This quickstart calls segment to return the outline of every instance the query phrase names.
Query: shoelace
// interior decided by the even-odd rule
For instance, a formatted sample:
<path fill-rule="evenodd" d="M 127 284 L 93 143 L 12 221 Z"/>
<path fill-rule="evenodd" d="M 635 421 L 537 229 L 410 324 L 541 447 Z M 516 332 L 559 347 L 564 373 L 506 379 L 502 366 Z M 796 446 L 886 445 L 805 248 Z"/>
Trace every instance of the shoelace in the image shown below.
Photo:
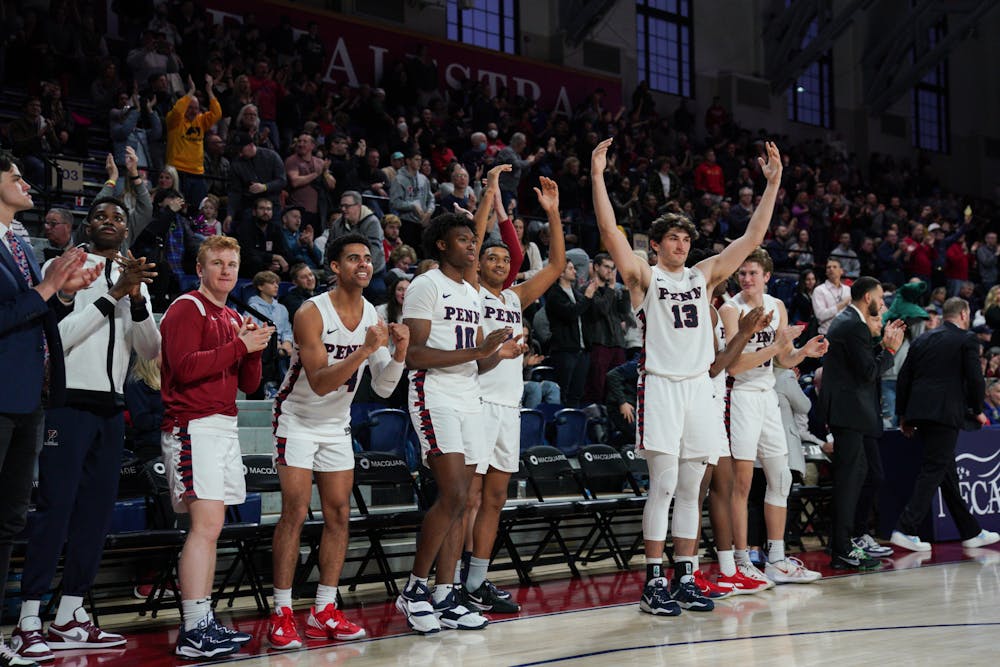
<path fill-rule="evenodd" d="M 881 545 L 874 540 L 869 534 L 865 534 L 860 538 L 863 548 L 874 549 L 881 548 Z"/>
<path fill-rule="evenodd" d="M 499 589 L 491 582 L 487 580 L 484 582 L 487 592 L 496 598 L 500 598 Z"/>
<path fill-rule="evenodd" d="M 20 657 L 12 648 L 3 643 L 0 643 L 0 656 L 8 660 L 13 660 Z"/>
<path fill-rule="evenodd" d="M 278 626 L 278 630 L 280 631 L 280 635 L 287 637 L 297 633 L 294 624 L 294 619 L 292 615 L 282 613 L 280 616 L 280 620 Z"/>

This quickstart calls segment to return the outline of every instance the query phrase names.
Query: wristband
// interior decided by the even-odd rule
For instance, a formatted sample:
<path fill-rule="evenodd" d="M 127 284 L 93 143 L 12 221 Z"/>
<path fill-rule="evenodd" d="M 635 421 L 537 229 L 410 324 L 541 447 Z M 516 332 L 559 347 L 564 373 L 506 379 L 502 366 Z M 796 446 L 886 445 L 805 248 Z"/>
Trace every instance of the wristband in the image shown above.
<path fill-rule="evenodd" d="M 116 180 L 112 179 L 107 179 L 104 184 L 111 187 L 115 187 L 117 182 Z"/>
<path fill-rule="evenodd" d="M 891 354 L 894 355 L 896 354 L 896 350 L 892 348 L 887 346 L 883 346 L 883 348 Z"/>

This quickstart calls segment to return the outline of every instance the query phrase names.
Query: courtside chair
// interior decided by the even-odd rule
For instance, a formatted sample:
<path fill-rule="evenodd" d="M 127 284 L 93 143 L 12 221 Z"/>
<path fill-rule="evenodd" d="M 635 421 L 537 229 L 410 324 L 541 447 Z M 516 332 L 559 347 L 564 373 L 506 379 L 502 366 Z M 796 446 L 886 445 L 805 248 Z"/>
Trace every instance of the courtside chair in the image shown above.
<path fill-rule="evenodd" d="M 410 419 L 408 414 L 402 410 L 389 408 L 373 410 L 369 413 L 365 422 L 361 425 L 360 440 L 364 448 L 368 451 L 390 453 L 405 461 L 408 457 L 407 446 L 407 433 L 410 427 Z"/>
<path fill-rule="evenodd" d="M 545 416 L 540 410 L 522 408 L 520 411 L 520 451 L 523 452 L 533 447 L 546 444 L 544 436 L 545 428 Z"/>
<path fill-rule="evenodd" d="M 576 408 L 566 408 L 557 412 L 554 417 L 554 444 L 566 457 L 575 456 L 581 447 L 588 444 L 587 428 L 588 418 L 584 411 Z"/>
<path fill-rule="evenodd" d="M 601 559 L 595 550 L 602 541 L 609 549 L 611 555 L 617 555 L 621 567 L 627 567 L 629 555 L 622 549 L 614 524 L 618 521 L 619 527 L 631 526 L 633 534 L 626 537 L 629 541 L 634 540 L 636 535 L 641 535 L 641 518 L 646 499 L 630 472 L 621 453 L 611 446 L 600 444 L 594 444 L 581 448 L 578 458 L 580 472 L 588 499 L 608 501 L 597 514 L 597 521 L 578 550 L 581 563 Z"/>

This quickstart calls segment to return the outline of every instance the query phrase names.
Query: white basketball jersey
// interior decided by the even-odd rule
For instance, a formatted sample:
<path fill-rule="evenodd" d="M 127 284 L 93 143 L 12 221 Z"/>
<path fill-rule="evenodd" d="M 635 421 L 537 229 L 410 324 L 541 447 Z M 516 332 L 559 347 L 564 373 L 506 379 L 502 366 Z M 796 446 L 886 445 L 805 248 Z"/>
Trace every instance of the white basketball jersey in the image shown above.
<path fill-rule="evenodd" d="M 724 400 L 728 375 L 727 370 L 723 368 L 713 379 L 714 390 L 716 398 L 720 400 Z M 726 345 L 725 332 L 721 317 L 719 317 L 714 330 L 715 346 L 716 354 L 725 350 Z"/>
<path fill-rule="evenodd" d="M 388 361 L 388 350 L 383 347 L 363 362 L 347 382 L 325 396 L 319 396 L 312 390 L 299 359 L 299 346 L 295 344 L 290 365 L 277 396 L 273 407 L 275 436 L 288 438 L 289 432 L 295 435 L 305 434 L 320 438 L 342 438 L 350 435 L 350 409 L 358 382 L 370 360 L 374 363 L 376 355 L 386 355 Z M 322 339 L 328 354 L 328 364 L 332 365 L 344 359 L 364 344 L 367 328 L 378 323 L 375 307 L 363 298 L 363 313 L 360 321 L 354 330 L 348 329 L 341 320 L 327 292 L 308 299 L 317 307 L 322 319 L 323 332 Z"/>
<path fill-rule="evenodd" d="M 734 376 L 733 390 L 762 390 L 773 389 L 775 382 L 775 377 L 772 369 L 773 358 L 760 365 Z M 776 299 L 768 294 L 763 294 L 763 305 L 765 314 L 770 313 L 772 317 L 771 322 L 766 328 L 756 333 L 745 346 L 744 353 L 755 352 L 774 343 L 777 328 L 780 323 L 780 318 Z M 753 309 L 744 301 L 742 292 L 731 300 L 741 316 Z"/>
<path fill-rule="evenodd" d="M 640 362 L 640 371 L 677 380 L 687 379 L 707 373 L 715 355 L 711 319 L 709 297 L 705 276 L 696 268 L 686 268 L 676 278 L 654 265 L 648 290 L 637 314 L 643 328 L 644 347 Z"/>
<path fill-rule="evenodd" d="M 523 357 L 518 358 L 501 360 L 494 368 L 479 376 L 479 381 L 484 401 L 511 407 L 520 407 L 523 390 Z M 503 290 L 499 298 L 483 287 L 479 287 L 483 313 L 482 325 L 484 337 L 496 329 L 510 327 L 515 338 L 523 333 L 521 304 L 515 292 L 510 289 Z"/>
<path fill-rule="evenodd" d="M 431 328 L 426 344 L 430 348 L 450 351 L 475 347 L 481 320 L 481 300 L 473 287 L 465 281 L 458 283 L 445 276 L 438 268 L 416 277 L 407 289 L 403 306 L 403 318 L 430 320 Z M 448 367 L 410 370 L 409 374 L 410 384 L 410 410 L 419 410 L 435 407 L 446 407 L 461 411 L 480 411 L 481 398 L 477 362 L 472 361 Z"/>

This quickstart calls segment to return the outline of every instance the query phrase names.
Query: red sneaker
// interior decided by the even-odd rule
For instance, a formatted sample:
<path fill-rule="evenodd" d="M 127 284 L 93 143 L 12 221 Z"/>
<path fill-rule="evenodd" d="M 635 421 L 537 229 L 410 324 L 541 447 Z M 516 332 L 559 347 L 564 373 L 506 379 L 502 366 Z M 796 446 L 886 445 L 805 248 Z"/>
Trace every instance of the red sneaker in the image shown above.
<path fill-rule="evenodd" d="M 50 624 L 46 637 L 46 641 L 50 648 L 54 650 L 106 648 L 120 646 L 126 643 L 125 637 L 119 634 L 104 631 L 92 623 L 82 607 L 76 610 L 73 618 L 64 625 Z"/>
<path fill-rule="evenodd" d="M 735 575 L 727 576 L 720 574 L 716 582 L 716 586 L 723 589 L 728 589 L 734 595 L 743 595 L 756 593 L 771 588 L 767 582 L 749 578 L 738 571 Z"/>
<path fill-rule="evenodd" d="M 708 579 L 701 570 L 695 570 L 694 575 L 694 582 L 701 594 L 705 597 L 712 599 L 718 599 L 726 597 L 732 593 L 732 589 L 719 587 Z"/>
<path fill-rule="evenodd" d="M 283 606 L 279 611 L 273 612 L 270 618 L 268 634 L 269 643 L 272 648 L 280 650 L 300 648 L 303 644 L 297 630 L 292 609 Z"/>
<path fill-rule="evenodd" d="M 311 612 L 306 624 L 306 637 L 312 639 L 323 639 L 346 640 L 358 639 L 366 637 L 366 632 L 363 628 L 347 619 L 341 611 L 334 604 L 329 604 L 317 613 L 315 606 L 311 608 Z"/>

